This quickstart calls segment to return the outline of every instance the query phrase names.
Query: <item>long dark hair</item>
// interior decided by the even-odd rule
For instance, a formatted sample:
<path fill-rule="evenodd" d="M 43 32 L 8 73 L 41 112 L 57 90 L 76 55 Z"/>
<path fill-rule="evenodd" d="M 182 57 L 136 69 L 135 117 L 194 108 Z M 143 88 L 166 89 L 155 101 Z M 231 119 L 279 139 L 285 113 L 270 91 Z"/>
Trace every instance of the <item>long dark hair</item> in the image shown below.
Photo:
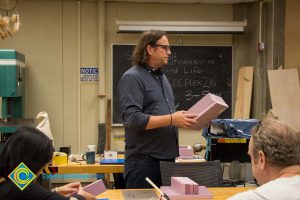
<path fill-rule="evenodd" d="M 148 58 L 147 45 L 155 45 L 157 41 L 167 34 L 166 33 L 165 31 L 157 30 L 150 30 L 145 32 L 144 32 L 140 38 L 139 39 L 137 45 L 136 45 L 132 55 L 132 64 L 134 65 L 138 64 L 139 65 L 144 65 L 148 62 Z"/>
<path fill-rule="evenodd" d="M 51 140 L 43 133 L 35 128 L 29 127 L 23 127 L 19 128 L 16 132 L 12 134 L 6 142 L 4 147 L 0 155 L 0 177 L 6 177 L 22 162 L 35 174 L 42 169 L 44 165 L 48 163 L 52 158 L 54 150 Z"/>

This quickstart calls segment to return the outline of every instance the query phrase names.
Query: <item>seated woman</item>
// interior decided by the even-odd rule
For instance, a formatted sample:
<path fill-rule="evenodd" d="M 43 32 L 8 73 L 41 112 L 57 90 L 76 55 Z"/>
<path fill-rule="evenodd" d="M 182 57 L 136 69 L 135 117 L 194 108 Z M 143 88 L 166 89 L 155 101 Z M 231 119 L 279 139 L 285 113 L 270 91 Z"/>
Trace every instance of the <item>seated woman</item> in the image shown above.
<path fill-rule="evenodd" d="M 33 181 L 22 190 L 8 177 L 13 171 L 16 168 L 23 162 L 37 177 L 42 173 L 43 168 L 51 162 L 54 150 L 53 146 L 49 138 L 39 130 L 29 127 L 21 127 L 13 134 L 8 139 L 0 155 L 0 199 L 11 200 L 21 199 L 26 200 L 67 200 L 71 199 L 84 200 L 97 200 L 94 196 L 84 191 L 79 182 L 75 183 L 71 183 L 61 187 L 56 188 L 55 191 L 51 191 L 44 188 L 37 184 Z M 71 197 L 62 196 L 75 192 L 77 193 Z M 19 173 L 19 176 L 23 176 L 22 181 L 26 173 Z"/>

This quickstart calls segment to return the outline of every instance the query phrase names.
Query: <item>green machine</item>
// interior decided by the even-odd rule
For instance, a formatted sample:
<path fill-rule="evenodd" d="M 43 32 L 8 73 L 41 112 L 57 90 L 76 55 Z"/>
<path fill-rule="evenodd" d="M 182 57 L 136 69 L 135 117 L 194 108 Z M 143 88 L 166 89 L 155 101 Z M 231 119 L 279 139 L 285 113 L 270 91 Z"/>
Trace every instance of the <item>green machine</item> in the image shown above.
<path fill-rule="evenodd" d="M 0 99 L 1 97 L 0 104 L 1 111 L 0 120 L 0 135 L 1 133 L 0 142 L 0 152 L 6 139 L 13 133 L 21 126 L 26 125 L 33 125 L 33 119 L 24 119 L 24 101 L 25 95 L 24 91 L 25 87 L 24 82 L 25 84 L 25 56 L 22 54 L 14 50 L 8 50 L 0 49 Z"/>

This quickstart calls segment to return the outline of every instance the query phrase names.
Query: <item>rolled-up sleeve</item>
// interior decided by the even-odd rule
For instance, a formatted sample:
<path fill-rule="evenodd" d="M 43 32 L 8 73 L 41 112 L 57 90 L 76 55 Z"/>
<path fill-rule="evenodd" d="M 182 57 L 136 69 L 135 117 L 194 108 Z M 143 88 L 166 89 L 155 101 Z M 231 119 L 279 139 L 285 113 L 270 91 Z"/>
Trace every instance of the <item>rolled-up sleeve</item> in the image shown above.
<path fill-rule="evenodd" d="M 122 112 L 122 117 L 125 128 L 128 128 L 132 130 L 138 131 L 142 131 L 146 128 L 150 115 L 148 114 L 143 113 L 144 91 L 143 85 L 142 84 L 137 78 L 130 74 L 124 74 L 119 83 L 118 89 L 119 93 L 120 100 Z"/>

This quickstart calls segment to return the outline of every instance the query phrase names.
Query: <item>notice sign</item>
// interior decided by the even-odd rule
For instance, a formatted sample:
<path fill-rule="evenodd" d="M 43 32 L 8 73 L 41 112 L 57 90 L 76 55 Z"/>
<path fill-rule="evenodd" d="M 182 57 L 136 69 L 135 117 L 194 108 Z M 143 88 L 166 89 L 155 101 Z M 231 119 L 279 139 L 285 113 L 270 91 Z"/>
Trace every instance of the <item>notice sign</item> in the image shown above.
<path fill-rule="evenodd" d="M 86 67 L 88 68 L 80 68 L 80 81 L 83 82 L 98 82 L 98 68 L 90 68 Z"/>

